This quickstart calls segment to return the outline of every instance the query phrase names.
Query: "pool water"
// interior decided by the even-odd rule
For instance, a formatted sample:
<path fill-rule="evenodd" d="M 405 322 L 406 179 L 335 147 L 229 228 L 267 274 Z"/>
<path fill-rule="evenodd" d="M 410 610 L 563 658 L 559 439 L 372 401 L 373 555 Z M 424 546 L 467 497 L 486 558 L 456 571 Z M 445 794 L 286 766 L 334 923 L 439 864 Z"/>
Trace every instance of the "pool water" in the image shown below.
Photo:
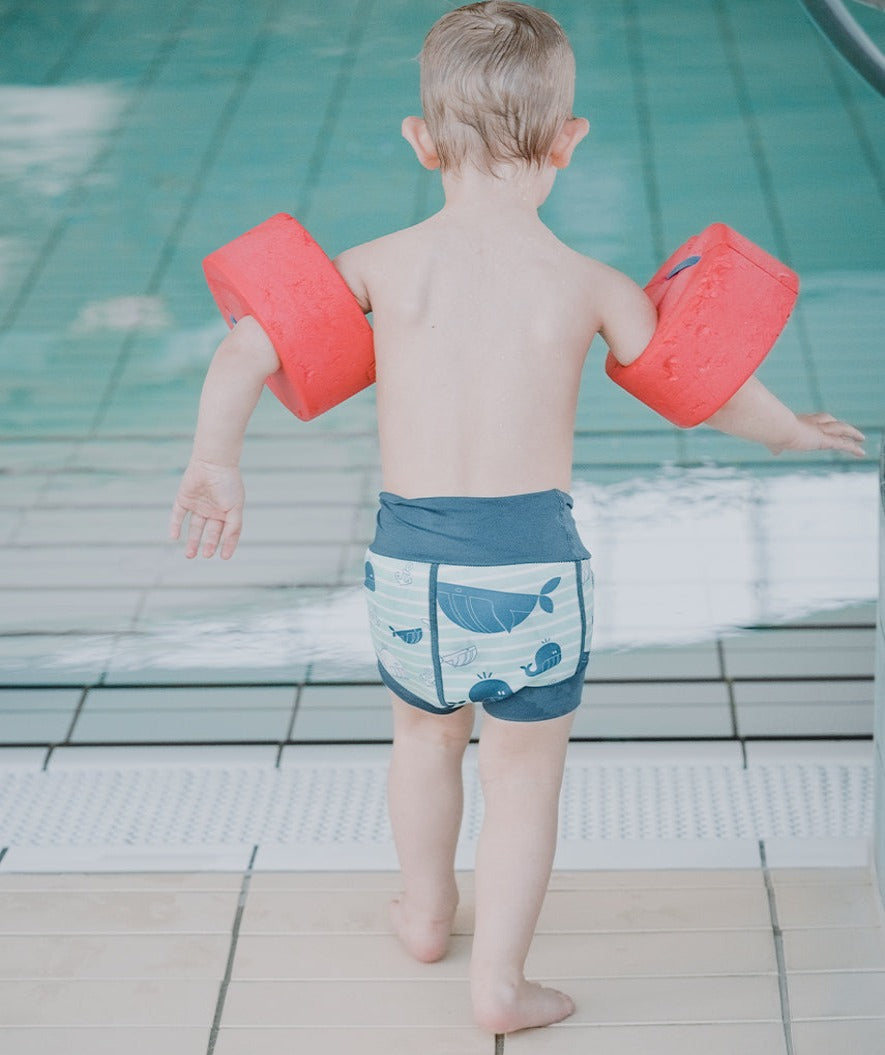
<path fill-rule="evenodd" d="M 256 414 L 244 460 L 250 507 L 242 549 L 231 563 L 188 563 L 165 540 L 167 511 L 187 454 L 202 376 L 224 326 L 202 282 L 203 255 L 279 210 L 294 213 L 330 253 L 427 216 L 441 201 L 437 177 L 420 169 L 398 132 L 401 118 L 418 109 L 416 56 L 427 26 L 451 5 L 427 0 L 158 0 L 146 5 L 130 0 L 8 1 L 0 6 L 0 328 L 2 471 L 0 478 L 0 743 L 13 744 L 384 738 L 388 732 L 357 586 L 379 482 L 371 389 L 308 425 L 294 420 L 266 393 Z M 589 117 L 591 132 L 544 207 L 544 219 L 563 240 L 644 282 L 680 243 L 712 221 L 725 221 L 796 269 L 803 285 L 797 310 L 759 375 L 796 410 L 830 410 L 868 433 L 867 459 L 858 463 L 827 454 L 781 457 L 705 429 L 675 430 L 604 378 L 602 344 L 591 349 L 579 403 L 574 470 L 577 520 L 594 555 L 598 585 L 597 651 L 587 689 L 602 703 L 581 736 L 869 735 L 876 562 L 876 456 L 885 410 L 881 336 L 885 305 L 885 103 L 829 47 L 794 0 L 681 0 L 661 6 L 622 0 L 549 3 L 572 39 L 578 62 L 576 113 Z M 254 710 L 242 716 L 242 690 L 226 698 L 213 687 L 253 686 Z M 618 701 L 624 682 L 639 702 L 632 718 Z M 859 17 L 876 34 L 885 16 L 867 9 Z"/>

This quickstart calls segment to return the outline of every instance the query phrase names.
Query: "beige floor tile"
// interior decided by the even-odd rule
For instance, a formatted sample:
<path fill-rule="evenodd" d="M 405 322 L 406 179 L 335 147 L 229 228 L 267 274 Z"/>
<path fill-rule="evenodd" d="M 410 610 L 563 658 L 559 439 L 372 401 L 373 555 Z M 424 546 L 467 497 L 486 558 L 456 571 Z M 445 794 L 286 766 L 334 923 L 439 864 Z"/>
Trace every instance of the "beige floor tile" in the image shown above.
<path fill-rule="evenodd" d="M 708 1055 L 786 1055 L 783 1026 L 777 1023 L 733 1023 L 690 1025 L 646 1025 L 581 1027 L 568 1024 L 510 1035 L 505 1040 L 505 1055 L 607 1055 Z M 795 1055 L 803 1055 L 797 1050 Z"/>
<path fill-rule="evenodd" d="M 387 890 L 395 893 L 401 889 L 402 884 L 398 872 L 255 872 L 250 879 L 250 895 L 262 891 L 293 891 L 312 890 L 352 892 L 358 890 Z M 472 881 L 472 874 L 460 873 L 458 879 L 460 888 L 463 878 Z"/>
<path fill-rule="evenodd" d="M 788 980 L 791 1013 L 794 1020 L 848 1017 L 879 1017 L 881 1021 L 883 1040 L 885 1040 L 885 971 L 847 971 L 824 973 L 789 973 Z"/>
<path fill-rule="evenodd" d="M 393 935 L 309 934 L 271 934 L 253 935 L 240 933 L 233 968 L 233 978 L 240 980 L 270 979 L 277 980 L 376 979 L 419 980 L 462 979 L 467 977 L 471 940 L 469 936 L 455 936 L 445 960 L 431 966 L 419 963 L 407 954 Z"/>
<path fill-rule="evenodd" d="M 828 885 L 870 885 L 872 881 L 872 874 L 868 867 L 856 868 L 793 868 L 771 869 L 771 878 L 776 889 L 782 886 L 809 885 L 819 884 Z"/>
<path fill-rule="evenodd" d="M 0 1050 L 11 1055 L 125 1055 L 194 1055 L 205 1055 L 210 1031 L 208 1025 L 197 1027 L 83 1027 L 77 1026 L 18 1028 L 0 1028 Z"/>
<path fill-rule="evenodd" d="M 495 1055 L 495 1037 L 472 1027 L 456 1027 L 410 1028 L 384 1027 L 370 1028 L 361 1026 L 348 1028 L 259 1028 L 222 1028 L 219 1032 L 213 1055 L 280 1055 L 284 1053 L 315 1053 L 319 1055 L 431 1055 Z"/>
<path fill-rule="evenodd" d="M 59 1026 L 72 1025 L 95 1026 L 198 1026 L 211 1024 L 219 989 L 218 982 L 208 980 L 116 980 L 13 981 L 0 982 L 0 1022 L 12 1026 Z"/>
<path fill-rule="evenodd" d="M 596 890 L 605 889 L 620 890 L 627 889 L 644 890 L 652 888 L 677 889 L 752 887 L 764 891 L 764 881 L 761 871 L 754 869 L 651 869 L 647 870 L 607 871 L 556 871 L 551 875 L 550 890 Z"/>
<path fill-rule="evenodd" d="M 561 986 L 575 1001 L 578 1010 L 570 1021 L 576 1024 L 620 1025 L 649 1023 L 676 1024 L 746 1021 L 780 1021 L 780 1005 L 777 975 L 745 976 L 601 979 L 568 981 Z"/>
<path fill-rule="evenodd" d="M 205 891 L 240 890 L 242 883 L 242 875 L 238 873 L 213 872 L 183 873 L 0 873 L 0 890 L 53 891 Z"/>
<path fill-rule="evenodd" d="M 729 889 L 654 889 L 650 890 L 554 891 L 548 893 L 539 923 L 539 931 L 597 930 L 602 931 L 761 928 L 770 924 L 768 903 L 763 889 L 750 887 Z"/>
<path fill-rule="evenodd" d="M 241 923 L 240 934 L 297 934 L 320 933 L 381 934 L 391 933 L 387 912 L 388 898 L 384 892 L 356 890 L 344 892 L 339 889 L 324 890 L 264 891 L 250 888 Z"/>
<path fill-rule="evenodd" d="M 228 990 L 222 1022 L 226 1026 L 291 1026 L 330 1027 L 334 1026 L 401 1027 L 471 1026 L 472 1014 L 467 981 L 360 981 L 233 982 Z"/>
<path fill-rule="evenodd" d="M 821 883 L 801 886 L 780 886 L 775 890 L 778 919 L 781 928 L 858 926 L 879 927 L 881 918 L 873 886 L 854 884 L 827 884 Z"/>
<path fill-rule="evenodd" d="M 344 891 L 334 890 L 256 891 L 250 890 L 241 924 L 241 934 L 308 934 L 313 933 L 392 934 L 388 909 L 390 898 L 386 890 L 364 890 Z M 459 907 L 455 922 L 455 933 L 472 933 L 472 900 L 464 896 Z"/>
<path fill-rule="evenodd" d="M 755 974 L 777 972 L 774 943 L 770 931 L 749 929 L 732 931 L 628 932 L 613 934 L 539 934 L 534 938 L 526 969 L 532 977 L 583 978 L 626 977 L 644 975 L 669 976 L 680 975 Z"/>
<path fill-rule="evenodd" d="M 885 970 L 885 932 L 880 928 L 857 927 L 847 928 L 825 928 L 791 929 L 783 931 L 785 957 L 788 970 L 854 970 L 872 969 Z"/>
<path fill-rule="evenodd" d="M 210 978 L 220 982 L 225 972 L 230 940 L 227 934 L 196 935 L 127 933 L 84 935 L 4 935 L 1 940 L 3 952 L 0 962 L 0 978 L 17 979 L 180 978 L 191 979 Z"/>
<path fill-rule="evenodd" d="M 235 891 L 63 891 L 8 891 L 0 895 L 0 934 L 107 933 L 121 932 L 162 933 L 188 932 L 229 933 L 234 919 L 238 897 Z"/>
<path fill-rule="evenodd" d="M 849 1052 L 853 1055 L 881 1055 L 885 1048 L 885 1022 L 881 1019 L 845 1019 L 815 1022 L 793 1022 L 792 1029 L 794 1055 L 832 1055 L 837 1052 Z"/>

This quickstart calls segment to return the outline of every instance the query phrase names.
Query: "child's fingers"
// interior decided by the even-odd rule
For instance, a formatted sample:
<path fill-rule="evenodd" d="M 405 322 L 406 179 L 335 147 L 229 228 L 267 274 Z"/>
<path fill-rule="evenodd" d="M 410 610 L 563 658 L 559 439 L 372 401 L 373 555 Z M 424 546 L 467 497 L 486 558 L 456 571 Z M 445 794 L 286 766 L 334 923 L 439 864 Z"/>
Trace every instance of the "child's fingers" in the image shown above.
<path fill-rule="evenodd" d="M 176 501 L 173 505 L 169 525 L 169 539 L 176 541 L 180 538 L 181 530 L 187 511 L 187 510 Z"/>
<path fill-rule="evenodd" d="M 203 547 L 202 554 L 204 558 L 211 558 L 215 553 L 222 535 L 223 527 L 223 522 L 219 520 L 207 520 L 205 524 L 203 536 Z"/>
<path fill-rule="evenodd" d="M 222 560 L 227 560 L 232 556 L 238 543 L 241 532 L 240 528 L 228 530 L 226 529 L 222 536 L 220 554 Z"/>
<path fill-rule="evenodd" d="M 195 557 L 199 551 L 200 544 L 206 522 L 206 518 L 197 515 L 192 512 L 190 518 L 185 549 L 185 556 L 190 559 Z"/>
<path fill-rule="evenodd" d="M 830 421 L 821 423 L 819 427 L 826 438 L 826 445 L 834 449 L 862 458 L 865 454 L 863 446 L 865 437 L 860 431 L 844 422 L 833 419 Z"/>

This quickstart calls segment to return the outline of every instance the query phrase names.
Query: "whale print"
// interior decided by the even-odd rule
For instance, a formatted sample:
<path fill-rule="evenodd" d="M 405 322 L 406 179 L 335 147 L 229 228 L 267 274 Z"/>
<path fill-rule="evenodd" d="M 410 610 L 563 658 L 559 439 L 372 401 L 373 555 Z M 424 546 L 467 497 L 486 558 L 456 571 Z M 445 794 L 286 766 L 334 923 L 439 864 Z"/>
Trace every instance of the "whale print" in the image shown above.
<path fill-rule="evenodd" d="M 548 595 L 560 584 L 560 577 L 555 577 L 544 584 L 537 594 L 513 593 L 441 582 L 437 582 L 437 601 L 444 614 L 457 625 L 471 632 L 492 634 L 490 633 L 510 632 L 530 615 L 537 604 L 548 614 L 554 611 L 553 601 Z"/>
<path fill-rule="evenodd" d="M 545 642 L 538 649 L 534 658 L 534 669 L 531 669 L 531 664 L 520 666 L 528 677 L 535 677 L 548 670 L 560 663 L 562 659 L 562 648 L 557 642 Z"/>
<path fill-rule="evenodd" d="M 371 563 L 367 561 L 365 564 L 365 577 L 364 584 L 365 588 L 373 592 L 375 591 L 376 585 L 374 569 Z"/>
<path fill-rule="evenodd" d="M 403 630 L 397 630 L 392 626 L 388 626 L 394 637 L 398 638 L 407 644 L 415 644 L 421 641 L 423 636 L 423 630 L 421 627 Z"/>
<path fill-rule="evenodd" d="M 441 661 L 446 663 L 456 668 L 468 665 L 476 659 L 477 655 L 477 649 L 475 645 L 470 645 L 464 648 L 454 651 L 440 657 Z"/>
<path fill-rule="evenodd" d="M 505 681 L 493 678 L 490 673 L 483 673 L 477 675 L 481 680 L 477 684 L 473 685 L 469 693 L 470 702 L 497 702 L 513 695 L 513 691 Z"/>

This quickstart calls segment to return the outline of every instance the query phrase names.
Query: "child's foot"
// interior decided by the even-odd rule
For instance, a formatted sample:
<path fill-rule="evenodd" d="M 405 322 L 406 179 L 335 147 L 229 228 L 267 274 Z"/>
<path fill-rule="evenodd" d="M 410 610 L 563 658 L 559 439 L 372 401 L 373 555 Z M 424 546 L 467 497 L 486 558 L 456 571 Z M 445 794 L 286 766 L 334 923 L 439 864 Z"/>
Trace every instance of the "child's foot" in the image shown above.
<path fill-rule="evenodd" d="M 390 909 L 393 926 L 402 944 L 411 955 L 420 962 L 431 963 L 440 960 L 446 953 L 451 933 L 455 909 L 443 916 L 434 918 L 412 909 L 404 895 L 391 902 Z"/>
<path fill-rule="evenodd" d="M 496 986 L 473 986 L 474 1016 L 478 1025 L 498 1035 L 535 1027 L 543 1027 L 563 1020 L 576 1012 L 575 1004 L 568 995 L 557 990 L 523 980 L 514 985 L 504 983 Z"/>

